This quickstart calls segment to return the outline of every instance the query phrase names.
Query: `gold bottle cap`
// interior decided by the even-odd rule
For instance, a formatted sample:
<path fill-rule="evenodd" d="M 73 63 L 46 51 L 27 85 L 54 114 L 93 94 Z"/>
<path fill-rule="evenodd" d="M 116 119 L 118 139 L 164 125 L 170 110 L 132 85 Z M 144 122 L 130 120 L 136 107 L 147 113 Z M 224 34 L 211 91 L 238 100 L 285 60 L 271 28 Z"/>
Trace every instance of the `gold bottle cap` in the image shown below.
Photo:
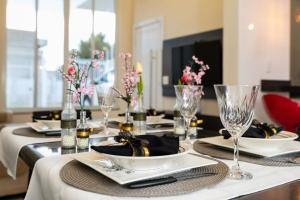
<path fill-rule="evenodd" d="M 77 137 L 80 138 L 88 138 L 90 133 L 89 130 L 77 130 Z"/>
<path fill-rule="evenodd" d="M 191 127 L 197 127 L 197 122 L 195 121 L 191 121 L 190 126 Z"/>
<path fill-rule="evenodd" d="M 203 120 L 202 119 L 198 119 L 197 122 L 198 125 L 203 124 Z"/>
<path fill-rule="evenodd" d="M 133 130 L 133 123 L 122 123 L 121 127 L 121 131 L 128 132 L 132 132 Z"/>

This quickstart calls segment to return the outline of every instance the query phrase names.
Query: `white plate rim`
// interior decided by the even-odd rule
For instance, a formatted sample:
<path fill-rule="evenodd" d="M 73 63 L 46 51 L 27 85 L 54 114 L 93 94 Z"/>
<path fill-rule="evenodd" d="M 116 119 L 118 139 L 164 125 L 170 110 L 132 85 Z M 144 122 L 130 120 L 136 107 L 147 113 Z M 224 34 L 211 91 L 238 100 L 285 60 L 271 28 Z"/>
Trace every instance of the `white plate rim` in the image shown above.
<path fill-rule="evenodd" d="M 291 142 L 291 145 L 286 146 L 287 149 L 279 151 L 277 150 L 279 149 L 273 149 L 269 150 L 263 149 L 252 149 L 239 146 L 239 150 L 242 152 L 254 155 L 261 157 L 270 157 L 288 154 L 298 152 L 300 152 L 300 142 L 296 141 L 288 141 Z M 212 137 L 197 139 L 198 141 L 210 144 L 232 150 L 234 148 L 233 144 L 229 145 L 222 143 L 220 143 L 220 141 L 224 141 L 223 136 L 214 136 L 216 137 Z M 297 144 L 297 150 L 296 147 L 295 147 Z M 216 140 L 214 141 L 211 140 Z"/>
<path fill-rule="evenodd" d="M 187 170 L 197 167 L 200 167 L 212 165 L 217 163 L 218 162 L 202 157 L 198 157 L 194 155 L 186 154 L 184 156 L 190 157 L 193 159 L 200 159 L 204 162 L 200 165 L 191 165 L 188 163 L 184 162 L 179 165 L 184 166 L 186 167 L 182 168 L 179 168 L 175 166 L 173 166 L 169 169 L 165 169 L 151 170 L 149 171 L 157 172 L 154 174 L 145 176 L 143 175 L 139 175 L 138 177 L 134 176 L 130 178 L 125 178 L 125 179 L 118 176 L 114 173 L 105 171 L 104 169 L 100 167 L 92 160 L 86 158 L 90 156 L 88 155 L 96 154 L 97 157 L 101 157 L 106 158 L 105 155 L 94 151 L 90 152 L 86 152 L 78 154 L 74 154 L 72 157 L 76 160 L 92 168 L 98 172 L 111 179 L 122 185 L 137 181 L 153 178 L 167 175 Z M 125 176 L 129 176 L 131 174 L 125 174 Z M 190 158 L 187 162 L 191 162 Z"/>

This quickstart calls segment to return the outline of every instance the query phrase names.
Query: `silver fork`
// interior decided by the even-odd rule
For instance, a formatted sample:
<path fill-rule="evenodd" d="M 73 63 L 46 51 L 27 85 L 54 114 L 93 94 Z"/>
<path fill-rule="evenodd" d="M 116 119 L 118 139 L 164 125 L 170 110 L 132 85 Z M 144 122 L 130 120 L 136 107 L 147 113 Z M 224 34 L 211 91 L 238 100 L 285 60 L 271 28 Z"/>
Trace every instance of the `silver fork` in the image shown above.
<path fill-rule="evenodd" d="M 132 173 L 135 171 L 133 170 L 124 168 L 124 167 L 119 165 L 108 159 L 100 159 L 102 160 L 97 160 L 97 161 L 101 166 L 102 167 L 106 170 L 109 171 L 123 171 L 128 174 Z"/>

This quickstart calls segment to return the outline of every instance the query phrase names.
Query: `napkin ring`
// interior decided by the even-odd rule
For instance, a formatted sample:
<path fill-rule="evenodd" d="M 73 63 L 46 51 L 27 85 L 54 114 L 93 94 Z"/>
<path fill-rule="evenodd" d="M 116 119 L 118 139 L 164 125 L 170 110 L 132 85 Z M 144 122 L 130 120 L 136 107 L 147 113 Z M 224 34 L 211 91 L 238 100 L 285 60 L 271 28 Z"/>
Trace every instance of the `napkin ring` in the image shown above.
<path fill-rule="evenodd" d="M 143 145 L 141 147 L 141 151 L 143 152 L 143 156 L 147 157 L 151 155 L 150 154 L 149 148 Z"/>
<path fill-rule="evenodd" d="M 130 140 L 126 140 L 128 141 L 124 142 L 125 145 L 128 144 L 132 150 L 132 156 L 142 156 L 146 157 L 150 156 L 150 152 L 148 147 L 143 144 L 140 145 L 140 147 L 136 147 L 132 144 Z"/>

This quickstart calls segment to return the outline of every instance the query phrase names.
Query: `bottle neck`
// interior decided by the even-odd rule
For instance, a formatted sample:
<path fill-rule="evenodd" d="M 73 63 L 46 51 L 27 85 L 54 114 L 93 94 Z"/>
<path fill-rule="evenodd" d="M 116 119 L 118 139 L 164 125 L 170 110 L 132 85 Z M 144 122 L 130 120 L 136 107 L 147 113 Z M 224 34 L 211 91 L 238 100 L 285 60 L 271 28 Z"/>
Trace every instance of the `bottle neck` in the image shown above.
<path fill-rule="evenodd" d="M 86 111 L 80 111 L 80 123 L 82 124 L 86 123 Z"/>
<path fill-rule="evenodd" d="M 69 91 L 66 96 L 65 104 L 64 105 L 64 109 L 74 109 L 74 106 L 72 100 L 72 95 Z"/>

